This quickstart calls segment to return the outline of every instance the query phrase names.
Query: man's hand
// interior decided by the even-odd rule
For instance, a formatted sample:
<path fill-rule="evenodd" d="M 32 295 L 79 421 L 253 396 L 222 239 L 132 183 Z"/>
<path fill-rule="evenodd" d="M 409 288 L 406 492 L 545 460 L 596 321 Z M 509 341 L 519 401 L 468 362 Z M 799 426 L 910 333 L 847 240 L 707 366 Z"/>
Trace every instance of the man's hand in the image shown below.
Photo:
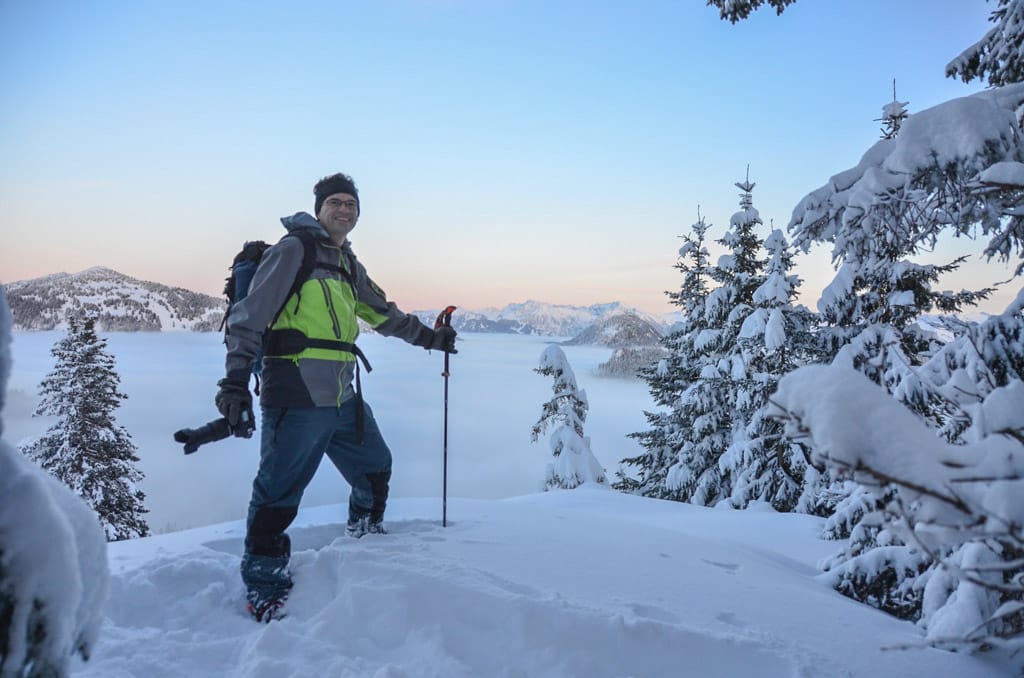
<path fill-rule="evenodd" d="M 241 430 L 240 424 L 251 426 L 252 399 L 248 387 L 248 381 L 229 377 L 218 381 L 219 389 L 215 397 L 215 403 L 218 410 L 227 421 L 233 433 Z M 248 416 L 249 422 L 243 422 L 244 415 Z"/>
<path fill-rule="evenodd" d="M 442 326 L 433 330 L 433 336 L 430 344 L 426 347 L 431 350 L 441 350 L 447 353 L 456 354 L 455 343 L 457 332 L 449 326 Z"/>

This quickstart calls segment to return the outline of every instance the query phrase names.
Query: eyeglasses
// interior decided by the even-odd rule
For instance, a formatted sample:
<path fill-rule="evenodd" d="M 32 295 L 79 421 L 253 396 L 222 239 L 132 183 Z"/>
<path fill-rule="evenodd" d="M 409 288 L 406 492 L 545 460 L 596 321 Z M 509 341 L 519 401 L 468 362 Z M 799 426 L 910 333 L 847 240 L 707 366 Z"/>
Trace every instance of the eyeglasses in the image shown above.
<path fill-rule="evenodd" d="M 356 209 L 358 205 L 357 201 L 349 199 L 350 200 L 344 200 L 332 198 L 325 201 L 325 204 L 333 209 L 337 209 L 343 207 L 351 210 Z"/>

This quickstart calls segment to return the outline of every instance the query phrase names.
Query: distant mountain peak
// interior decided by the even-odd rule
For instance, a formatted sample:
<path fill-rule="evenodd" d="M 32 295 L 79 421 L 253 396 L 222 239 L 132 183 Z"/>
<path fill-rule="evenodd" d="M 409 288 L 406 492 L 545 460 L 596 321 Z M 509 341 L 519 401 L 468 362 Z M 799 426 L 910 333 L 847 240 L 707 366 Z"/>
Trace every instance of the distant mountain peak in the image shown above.
<path fill-rule="evenodd" d="M 572 339 L 565 343 L 569 345 L 594 344 L 618 348 L 659 345 L 663 334 L 662 327 L 648 319 L 641 317 L 635 313 L 619 311 L 603 317 L 586 328 Z"/>
<path fill-rule="evenodd" d="M 620 302 L 611 302 L 580 306 L 542 302 L 531 300 L 511 303 L 501 308 L 489 308 L 478 310 L 460 310 L 453 315 L 453 325 L 457 331 L 526 334 L 556 337 L 575 337 L 596 322 L 616 314 L 627 313 L 643 319 L 660 330 L 664 324 L 654 316 L 626 306 Z M 413 312 L 426 322 L 432 324 L 439 310 L 426 310 Z"/>
<path fill-rule="evenodd" d="M 136 279 L 104 266 L 95 266 L 73 274 L 59 273 L 3 285 L 14 317 L 14 330 L 50 330 L 65 328 L 67 314 L 78 309 L 88 309 L 98 314 L 98 328 L 107 331 L 145 331 L 178 330 L 210 331 L 218 329 L 225 310 L 225 303 L 222 299 L 180 288 Z"/>

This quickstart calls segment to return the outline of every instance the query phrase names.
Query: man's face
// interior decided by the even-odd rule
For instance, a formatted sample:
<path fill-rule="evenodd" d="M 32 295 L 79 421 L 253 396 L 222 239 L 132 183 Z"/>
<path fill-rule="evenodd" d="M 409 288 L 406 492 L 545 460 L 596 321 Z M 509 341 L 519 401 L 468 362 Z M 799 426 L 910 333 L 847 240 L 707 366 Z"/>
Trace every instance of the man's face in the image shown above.
<path fill-rule="evenodd" d="M 347 193 L 337 193 L 329 196 L 323 203 L 317 216 L 318 220 L 328 233 L 334 243 L 340 245 L 345 242 L 347 236 L 354 227 L 358 218 L 358 204 L 354 196 Z"/>

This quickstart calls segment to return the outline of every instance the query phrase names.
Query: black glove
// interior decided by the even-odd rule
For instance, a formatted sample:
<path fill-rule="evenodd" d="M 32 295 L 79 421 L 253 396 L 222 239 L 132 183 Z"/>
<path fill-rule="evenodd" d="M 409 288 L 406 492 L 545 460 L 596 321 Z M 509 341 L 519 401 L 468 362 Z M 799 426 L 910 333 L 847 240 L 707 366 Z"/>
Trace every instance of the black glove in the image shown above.
<path fill-rule="evenodd" d="M 251 435 L 252 425 L 252 399 L 248 387 L 248 381 L 229 377 L 218 381 L 219 389 L 215 397 L 215 404 L 218 410 L 227 421 L 228 425 L 236 436 L 247 428 Z"/>
<path fill-rule="evenodd" d="M 442 326 L 433 330 L 433 335 L 429 344 L 425 347 L 430 350 L 441 350 L 447 353 L 455 354 L 458 352 L 455 348 L 455 341 L 457 333 L 454 329 L 449 326 Z"/>

